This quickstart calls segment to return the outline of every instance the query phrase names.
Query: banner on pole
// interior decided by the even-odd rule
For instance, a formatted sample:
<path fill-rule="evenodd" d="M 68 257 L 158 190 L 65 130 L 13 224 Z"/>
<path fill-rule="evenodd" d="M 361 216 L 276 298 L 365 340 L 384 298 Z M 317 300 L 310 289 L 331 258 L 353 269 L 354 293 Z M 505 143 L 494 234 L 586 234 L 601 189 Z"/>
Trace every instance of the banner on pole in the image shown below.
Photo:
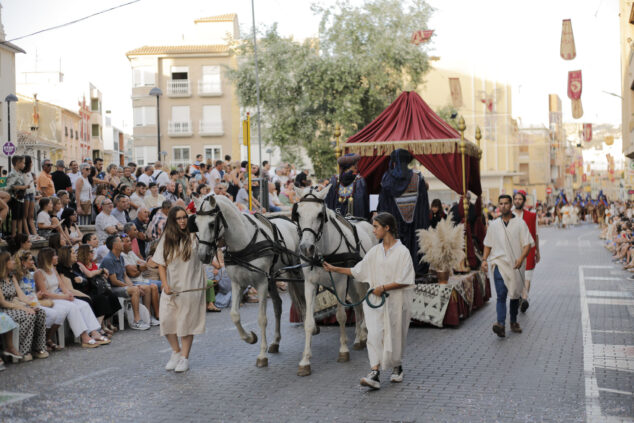
<path fill-rule="evenodd" d="M 573 60 L 576 56 L 576 51 L 573 34 L 572 27 L 570 19 L 564 19 L 562 22 L 562 28 L 560 48 L 560 56 L 565 60 Z"/>
<path fill-rule="evenodd" d="M 592 124 L 590 123 L 584 123 L 583 126 L 583 138 L 585 142 L 591 142 L 592 140 Z"/>
<path fill-rule="evenodd" d="M 455 108 L 459 108 L 463 106 L 463 100 L 461 88 L 460 79 L 456 77 L 457 78 L 449 78 L 450 92 L 451 94 L 452 104 Z"/>
<path fill-rule="evenodd" d="M 577 119 L 583 117 L 583 109 L 581 101 L 582 87 L 582 74 L 580 69 L 576 71 L 569 71 L 568 76 L 568 96 L 572 101 L 572 114 L 573 118 Z"/>

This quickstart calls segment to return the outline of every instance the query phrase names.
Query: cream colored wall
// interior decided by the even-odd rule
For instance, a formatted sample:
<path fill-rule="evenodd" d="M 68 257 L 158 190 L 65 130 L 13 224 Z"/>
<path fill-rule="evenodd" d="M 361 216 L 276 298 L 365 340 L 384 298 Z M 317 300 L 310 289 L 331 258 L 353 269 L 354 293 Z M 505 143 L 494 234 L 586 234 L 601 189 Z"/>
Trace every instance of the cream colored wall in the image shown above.
<path fill-rule="evenodd" d="M 630 88 L 634 78 L 633 48 L 634 44 L 634 25 L 630 24 L 629 21 L 633 1 L 620 0 L 619 4 L 620 36 L 621 55 L 622 99 L 622 127 L 623 153 L 631 158 L 634 157 L 634 92 Z"/>

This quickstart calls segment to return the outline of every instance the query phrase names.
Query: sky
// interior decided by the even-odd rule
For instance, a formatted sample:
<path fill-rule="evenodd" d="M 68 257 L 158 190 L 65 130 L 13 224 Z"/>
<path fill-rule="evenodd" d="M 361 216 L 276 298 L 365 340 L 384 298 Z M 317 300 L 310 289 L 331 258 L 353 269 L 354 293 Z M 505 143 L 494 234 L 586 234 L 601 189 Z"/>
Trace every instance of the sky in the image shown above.
<path fill-rule="evenodd" d="M 564 121 L 573 121 L 567 96 L 567 71 L 582 69 L 584 122 L 621 124 L 621 100 L 602 91 L 620 94 L 620 64 L 618 0 L 533 0 L 529 2 L 516 0 L 428 0 L 435 10 L 427 27 L 436 31 L 430 45 L 430 54 L 440 56 L 439 66 L 458 69 L 513 85 L 513 114 L 523 126 L 548 124 L 548 93 L 557 93 L 563 101 Z M 131 70 L 125 52 L 144 45 L 154 45 L 177 41 L 193 24 L 195 18 L 237 12 L 242 31 L 251 29 L 251 0 L 216 1 L 202 0 L 141 0 L 141 1 L 73 25 L 16 41 L 28 53 L 17 55 L 16 72 L 39 70 L 57 70 L 60 65 L 71 92 L 83 89 L 91 82 L 102 91 L 105 110 L 112 110 L 114 122 L 130 130 L 132 125 L 131 90 Z M 131 0 L 0 0 L 5 31 L 10 39 L 91 14 Z M 312 13 L 309 0 L 255 0 L 256 25 L 270 25 L 276 21 L 281 34 L 300 39 L 317 36 L 319 18 Z M 571 18 L 578 58 L 565 62 L 559 55 L 561 20 Z M 321 4 L 334 4 L 334 0 L 321 0 Z"/>

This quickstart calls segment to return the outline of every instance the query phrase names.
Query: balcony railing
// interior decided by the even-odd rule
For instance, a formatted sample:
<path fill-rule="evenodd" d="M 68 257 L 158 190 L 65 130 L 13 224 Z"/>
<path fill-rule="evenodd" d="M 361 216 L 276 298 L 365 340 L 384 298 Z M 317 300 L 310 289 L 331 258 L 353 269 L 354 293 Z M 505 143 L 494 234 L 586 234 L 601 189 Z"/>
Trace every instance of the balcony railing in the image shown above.
<path fill-rule="evenodd" d="M 220 136 L 224 135 L 223 127 L 221 122 L 211 122 L 199 121 L 199 135 L 204 136 Z"/>
<path fill-rule="evenodd" d="M 191 96 L 191 92 L 190 81 L 185 79 L 179 80 L 167 80 L 167 95 L 171 97 L 187 97 Z"/>
<path fill-rule="evenodd" d="M 200 80 L 198 82 L 198 96 L 222 96 L 222 88 L 220 82 L 211 82 Z"/>
<path fill-rule="evenodd" d="M 168 121 L 168 135 L 175 137 L 183 137 L 192 136 L 193 134 L 192 126 L 191 121 Z"/>

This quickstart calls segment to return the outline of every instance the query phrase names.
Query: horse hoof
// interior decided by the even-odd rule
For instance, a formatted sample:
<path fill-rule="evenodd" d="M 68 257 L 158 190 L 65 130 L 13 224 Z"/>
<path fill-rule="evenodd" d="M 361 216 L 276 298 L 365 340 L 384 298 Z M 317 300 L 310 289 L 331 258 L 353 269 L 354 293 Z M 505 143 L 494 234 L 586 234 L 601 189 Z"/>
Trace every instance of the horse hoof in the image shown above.
<path fill-rule="evenodd" d="M 340 352 L 338 356 L 337 362 L 339 362 L 341 363 L 350 361 L 350 353 L 348 352 Z"/>
<path fill-rule="evenodd" d="M 317 324 L 313 330 L 313 335 L 318 335 L 320 332 L 320 328 Z"/>
<path fill-rule="evenodd" d="M 366 341 L 361 341 L 357 343 L 354 343 L 353 345 L 353 349 L 356 350 L 362 350 L 366 348 Z"/>
<path fill-rule="evenodd" d="M 271 353 L 279 353 L 279 344 L 271 344 L 268 349 L 268 352 Z"/>
<path fill-rule="evenodd" d="M 250 344 L 255 344 L 258 340 L 258 338 L 256 334 L 252 331 L 251 330 L 250 335 L 245 341 Z"/>
<path fill-rule="evenodd" d="M 311 369 L 310 365 L 302 366 L 300 365 L 298 369 L 297 375 L 302 377 L 311 375 Z"/>
<path fill-rule="evenodd" d="M 268 365 L 268 358 L 264 357 L 266 358 L 258 358 L 256 361 L 256 367 L 260 368 L 269 366 Z"/>

